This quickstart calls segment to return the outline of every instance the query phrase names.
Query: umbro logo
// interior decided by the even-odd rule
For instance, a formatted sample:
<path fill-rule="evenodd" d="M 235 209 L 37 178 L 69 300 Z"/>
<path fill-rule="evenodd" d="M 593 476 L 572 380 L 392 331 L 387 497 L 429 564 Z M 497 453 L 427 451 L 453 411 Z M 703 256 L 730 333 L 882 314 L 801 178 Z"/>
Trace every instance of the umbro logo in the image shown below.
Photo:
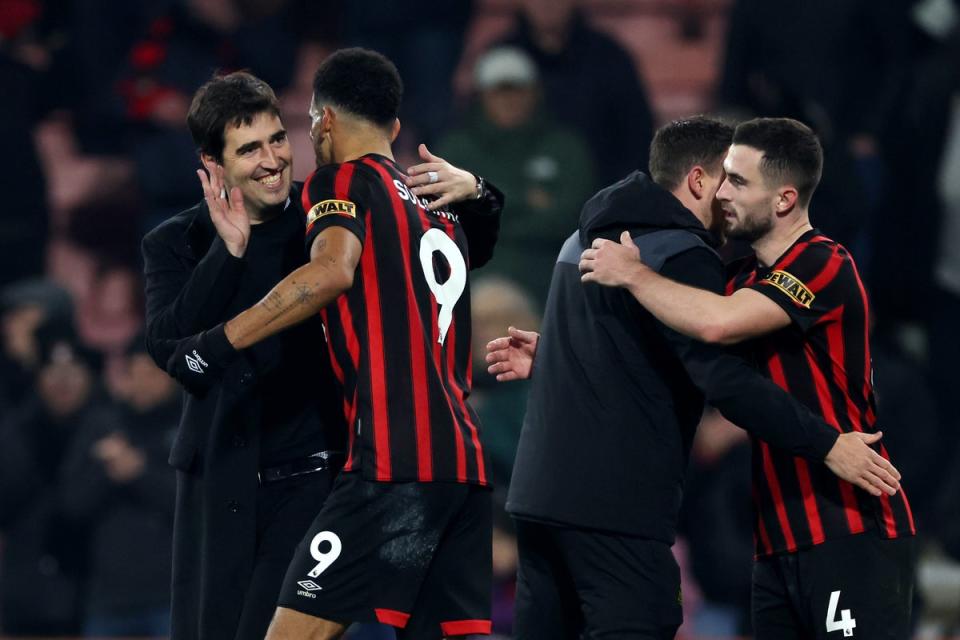
<path fill-rule="evenodd" d="M 298 589 L 296 593 L 300 596 L 314 599 L 318 598 L 314 592 L 323 589 L 314 582 L 310 580 L 304 580 L 297 583 L 303 589 Z"/>
<path fill-rule="evenodd" d="M 188 368 L 195 373 L 202 374 L 204 373 L 204 368 L 209 366 L 203 359 L 197 351 L 193 349 L 192 356 L 186 353 L 185 358 Z"/>

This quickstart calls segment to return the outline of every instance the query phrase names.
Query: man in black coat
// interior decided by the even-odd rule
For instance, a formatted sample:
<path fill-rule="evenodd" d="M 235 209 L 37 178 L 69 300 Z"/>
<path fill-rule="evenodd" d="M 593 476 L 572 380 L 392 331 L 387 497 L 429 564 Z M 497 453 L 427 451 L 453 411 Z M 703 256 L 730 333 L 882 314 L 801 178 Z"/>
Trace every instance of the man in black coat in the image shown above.
<path fill-rule="evenodd" d="M 676 333 L 658 322 L 623 291 L 582 284 L 578 267 L 583 249 L 599 238 L 617 237 L 625 228 L 660 272 L 704 288 L 723 290 L 723 266 L 714 249 L 717 214 L 714 197 L 724 178 L 722 163 L 733 129 L 717 121 L 700 117 L 668 124 L 656 133 L 650 155 L 652 180 L 638 171 L 593 196 L 583 207 L 579 229 L 568 238 L 557 259 L 540 338 L 525 332 L 496 340 L 488 346 L 490 371 L 502 379 L 530 376 L 533 380 L 506 508 L 517 521 L 519 560 L 515 635 L 520 640 L 588 637 L 648 640 L 673 638 L 681 620 L 679 570 L 670 550 L 678 522 L 684 474 L 694 433 L 706 402 L 719 409 L 727 418 L 774 445 L 828 466 L 851 481 L 866 482 L 864 467 L 886 464 L 855 434 L 839 434 L 741 359 Z"/>
<path fill-rule="evenodd" d="M 263 638 L 281 582 L 294 547 L 324 500 L 340 458 L 342 427 L 332 380 L 323 365 L 325 353 L 290 333 L 237 360 L 218 384 L 193 385 L 184 396 L 183 411 L 169 460 L 178 472 L 173 554 L 172 638 Z M 279 279 L 302 263 L 303 216 L 297 188 L 292 183 L 292 154 L 273 91 L 265 82 L 243 72 L 209 80 L 195 95 L 187 119 L 206 171 L 221 176 L 236 200 L 245 202 L 250 216 L 228 222 L 212 220 L 204 202 L 167 220 L 143 238 L 146 286 L 146 341 L 156 364 L 166 369 L 179 340 L 217 324 L 261 297 Z"/>

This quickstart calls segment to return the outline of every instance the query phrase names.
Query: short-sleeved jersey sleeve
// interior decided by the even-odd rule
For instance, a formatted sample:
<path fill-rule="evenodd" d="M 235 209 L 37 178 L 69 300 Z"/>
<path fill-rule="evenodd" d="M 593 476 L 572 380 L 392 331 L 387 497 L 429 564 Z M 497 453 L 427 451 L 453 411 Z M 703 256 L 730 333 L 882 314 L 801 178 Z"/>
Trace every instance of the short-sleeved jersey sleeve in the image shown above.
<path fill-rule="evenodd" d="M 793 323 L 805 332 L 846 302 L 860 298 L 853 261 L 841 246 L 831 242 L 811 242 L 803 245 L 798 245 L 766 273 L 760 276 L 750 287 L 774 301 L 789 315 Z"/>
<path fill-rule="evenodd" d="M 331 226 L 341 226 L 353 232 L 363 245 L 366 233 L 364 212 L 370 209 L 371 189 L 371 178 L 360 165 L 351 163 L 321 167 L 308 177 L 302 192 L 302 203 L 306 218 L 306 248 L 308 253 L 316 237 L 325 229 Z"/>

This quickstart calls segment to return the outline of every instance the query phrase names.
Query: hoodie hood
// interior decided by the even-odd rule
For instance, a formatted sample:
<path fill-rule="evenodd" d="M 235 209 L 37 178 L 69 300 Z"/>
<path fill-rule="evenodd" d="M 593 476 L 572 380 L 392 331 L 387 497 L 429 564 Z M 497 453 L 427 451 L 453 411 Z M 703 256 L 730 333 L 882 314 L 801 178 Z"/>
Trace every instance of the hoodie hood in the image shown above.
<path fill-rule="evenodd" d="M 653 232 L 671 229 L 686 230 L 696 235 L 711 247 L 717 247 L 719 243 L 717 238 L 705 228 L 696 216 L 681 204 L 679 200 L 640 171 L 634 171 L 622 180 L 601 190 L 586 202 L 581 211 L 579 226 L 581 246 L 588 246 L 598 237 L 617 241 L 624 230 L 629 231 L 633 237 Z"/>

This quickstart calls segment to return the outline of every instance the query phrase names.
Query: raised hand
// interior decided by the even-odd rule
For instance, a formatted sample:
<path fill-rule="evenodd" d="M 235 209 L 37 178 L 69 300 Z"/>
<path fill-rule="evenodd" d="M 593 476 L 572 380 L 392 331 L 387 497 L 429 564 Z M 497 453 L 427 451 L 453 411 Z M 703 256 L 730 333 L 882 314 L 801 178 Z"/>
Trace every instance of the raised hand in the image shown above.
<path fill-rule="evenodd" d="M 418 146 L 419 155 L 425 162 L 412 166 L 407 170 L 406 186 L 411 187 L 411 192 L 417 196 L 429 195 L 436 196 L 435 200 L 425 203 L 428 210 L 437 210 L 450 203 L 475 198 L 477 191 L 476 177 L 471 173 L 454 166 L 440 157 L 433 155 L 423 143 Z"/>
<path fill-rule="evenodd" d="M 250 237 L 250 219 L 245 209 L 242 191 L 237 187 L 232 188 L 228 194 L 225 187 L 222 167 L 217 165 L 209 175 L 203 169 L 196 171 L 201 183 L 211 219 L 219 235 L 232 255 L 236 257 L 243 257 Z"/>
<path fill-rule="evenodd" d="M 875 496 L 896 494 L 900 487 L 901 474 L 889 461 L 868 446 L 879 441 L 882 436 L 882 431 L 871 434 L 859 432 L 851 432 L 840 435 L 824 461 L 828 468 L 839 477 L 857 486 Z"/>
<path fill-rule="evenodd" d="M 491 341 L 486 345 L 487 353 L 485 360 L 489 364 L 488 373 L 495 375 L 499 382 L 530 378 L 534 359 L 540 335 L 536 332 L 519 330 L 512 326 L 508 328 L 508 335 Z"/>

